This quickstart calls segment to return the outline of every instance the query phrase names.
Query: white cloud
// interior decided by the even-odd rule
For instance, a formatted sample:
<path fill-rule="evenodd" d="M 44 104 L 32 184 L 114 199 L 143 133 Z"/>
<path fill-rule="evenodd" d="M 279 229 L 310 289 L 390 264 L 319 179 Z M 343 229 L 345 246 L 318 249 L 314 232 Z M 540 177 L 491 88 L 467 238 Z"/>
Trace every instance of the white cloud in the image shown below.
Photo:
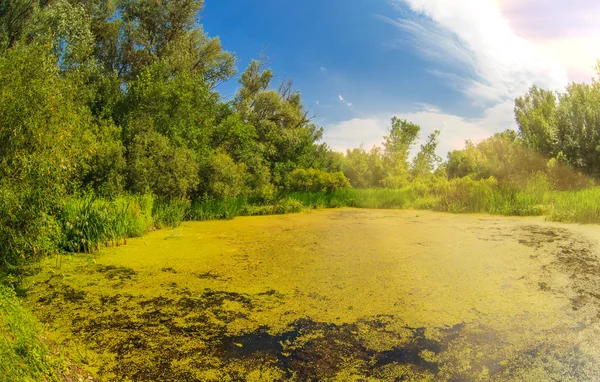
<path fill-rule="evenodd" d="M 380 144 L 386 131 L 385 122 L 377 118 L 357 118 L 331 125 L 326 126 L 324 130 L 324 140 L 334 150 L 343 152 L 347 149 L 355 148 L 364 145 L 365 148 L 369 149 L 375 145 Z"/>
<path fill-rule="evenodd" d="M 392 19 L 381 15 L 385 21 L 398 27 L 403 33 L 402 45 L 409 44 L 427 59 L 447 67 L 447 71 L 433 71 L 438 75 L 449 80 L 459 90 L 463 92 L 471 99 L 480 103 L 497 103 L 523 95 L 533 83 L 545 88 L 560 89 L 568 83 L 567 71 L 559 62 L 533 43 L 517 35 L 503 16 L 496 0 L 389 0 L 398 7 L 408 6 L 417 16 L 410 19 Z"/>
<path fill-rule="evenodd" d="M 347 102 L 342 95 L 337 96 L 339 97 L 339 101 L 343 103 L 349 107 L 353 106 L 354 105 L 350 102 Z"/>
<path fill-rule="evenodd" d="M 326 67 L 322 66 L 320 67 L 320 71 L 325 72 L 327 72 L 328 69 Z"/>
<path fill-rule="evenodd" d="M 550 7 L 547 0 L 388 0 L 406 13 L 406 7 L 413 11 L 413 16 L 405 18 L 378 16 L 384 21 L 396 27 L 402 32 L 400 40 L 391 43 L 395 48 L 413 49 L 431 62 L 428 72 L 446 81 L 465 94 L 473 103 L 484 107 L 479 118 L 467 118 L 441 111 L 436 105 L 416 104 L 417 109 L 410 111 L 403 110 L 362 118 L 356 118 L 325 126 L 324 139 L 334 149 L 340 151 L 363 144 L 366 150 L 381 143 L 388 130 L 390 118 L 394 115 L 421 125 L 420 137 L 423 141 L 433 130 L 441 130 L 438 154 L 445 157 L 448 151 L 464 148 L 464 140 L 479 141 L 497 132 L 516 127 L 513 110 L 515 98 L 525 94 L 531 85 L 536 84 L 545 88 L 560 90 L 571 80 L 588 81 L 593 73 L 593 67 L 600 56 L 600 26 L 590 13 L 591 9 L 600 10 L 597 0 L 572 0 L 563 4 L 556 0 Z M 339 100 L 348 105 L 346 100 L 340 95 Z"/>
<path fill-rule="evenodd" d="M 316 103 L 316 105 L 319 105 L 320 103 L 321 102 L 317 100 Z"/>

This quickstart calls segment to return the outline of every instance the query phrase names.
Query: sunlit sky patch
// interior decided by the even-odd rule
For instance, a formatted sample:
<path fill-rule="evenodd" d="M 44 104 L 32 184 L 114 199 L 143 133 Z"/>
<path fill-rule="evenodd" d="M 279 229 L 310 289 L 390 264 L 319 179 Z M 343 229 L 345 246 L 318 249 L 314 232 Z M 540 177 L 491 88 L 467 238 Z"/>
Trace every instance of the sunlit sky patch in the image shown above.
<path fill-rule="evenodd" d="M 240 71 L 265 48 L 277 80 L 290 77 L 303 95 L 304 102 L 316 115 L 315 122 L 325 128 L 324 140 L 333 148 L 340 151 L 362 145 L 367 148 L 380 143 L 393 114 L 422 125 L 422 138 L 435 129 L 441 130 L 439 154 L 444 156 L 450 150 L 463 147 L 465 139 L 480 140 L 495 132 L 515 127 L 512 102 L 533 84 L 560 91 L 571 81 L 591 81 L 600 51 L 600 3 L 594 0 L 406 0 L 307 0 L 300 2 L 273 0 L 207 0 L 202 22 L 210 36 L 219 36 L 226 49 L 236 52 Z M 234 95 L 237 83 L 233 80 L 218 89 L 228 99 Z"/>

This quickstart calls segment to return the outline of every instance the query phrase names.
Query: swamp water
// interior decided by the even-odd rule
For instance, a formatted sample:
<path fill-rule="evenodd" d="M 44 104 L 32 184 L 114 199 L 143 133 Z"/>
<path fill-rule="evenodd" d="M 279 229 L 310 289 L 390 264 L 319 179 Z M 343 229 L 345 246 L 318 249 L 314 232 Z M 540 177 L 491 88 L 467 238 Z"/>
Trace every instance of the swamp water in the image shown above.
<path fill-rule="evenodd" d="M 65 348 L 70 356 L 80 362 L 100 381 L 307 381 L 311 380 L 366 381 L 547 381 L 600 380 L 600 227 L 550 224 L 539 218 L 508 218 L 479 215 L 454 215 L 423 211 L 404 211 L 339 209 L 280 216 L 244 217 L 229 221 L 187 223 L 172 231 L 158 231 L 95 255 L 80 255 L 46 260 L 40 273 L 27 279 L 28 298 L 40 319 L 47 325 L 51 339 Z"/>

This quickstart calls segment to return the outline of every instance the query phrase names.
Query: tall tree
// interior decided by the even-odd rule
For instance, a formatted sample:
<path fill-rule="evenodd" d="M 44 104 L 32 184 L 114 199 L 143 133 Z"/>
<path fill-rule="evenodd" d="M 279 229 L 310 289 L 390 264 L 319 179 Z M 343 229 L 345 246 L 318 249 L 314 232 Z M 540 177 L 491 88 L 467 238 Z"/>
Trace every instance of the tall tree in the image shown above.
<path fill-rule="evenodd" d="M 422 144 L 420 150 L 413 160 L 412 166 L 411 170 L 413 177 L 422 177 L 431 174 L 435 168 L 435 166 L 441 162 L 441 158 L 435 153 L 438 145 L 438 139 L 440 134 L 440 130 L 436 130 L 429 135 L 426 142 Z"/>
<path fill-rule="evenodd" d="M 554 151 L 557 137 L 556 122 L 556 117 L 557 99 L 553 92 L 533 86 L 526 95 L 515 100 L 515 114 L 521 136 L 525 146 L 543 155 L 550 156 L 557 155 Z"/>
<path fill-rule="evenodd" d="M 384 137 L 384 162 L 387 176 L 382 182 L 383 186 L 391 188 L 398 188 L 405 184 L 409 179 L 409 163 L 410 149 L 415 143 L 420 131 L 420 126 L 405 120 L 393 117 L 391 121 L 391 127 L 388 135 Z"/>
<path fill-rule="evenodd" d="M 311 123 L 309 113 L 302 104 L 300 93 L 292 91 L 290 83 L 280 86 L 278 90 L 268 89 L 274 74 L 269 70 L 262 70 L 262 65 L 260 61 L 252 61 L 240 79 L 240 88 L 234 102 L 237 110 L 244 121 L 255 126 L 261 154 L 270 165 L 270 170 L 273 182 L 279 186 L 283 186 L 286 174 L 297 168 L 304 167 L 312 167 L 315 163 L 315 155 L 324 149 L 317 142 L 322 138 L 322 129 Z"/>

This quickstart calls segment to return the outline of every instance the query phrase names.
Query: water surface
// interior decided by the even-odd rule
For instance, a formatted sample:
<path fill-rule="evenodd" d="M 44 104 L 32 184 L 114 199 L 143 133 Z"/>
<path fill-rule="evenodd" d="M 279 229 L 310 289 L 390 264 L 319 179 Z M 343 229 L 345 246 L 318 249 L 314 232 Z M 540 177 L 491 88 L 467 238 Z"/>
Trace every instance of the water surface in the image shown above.
<path fill-rule="evenodd" d="M 255 381 L 304 380 L 373 381 L 417 380 L 445 381 L 600 380 L 600 334 L 598 322 L 600 303 L 600 263 L 597 250 L 600 227 L 551 224 L 539 218 L 505 218 L 480 215 L 454 215 L 423 211 L 405 211 L 340 209 L 280 216 L 238 218 L 232 221 L 188 223 L 172 231 L 156 231 L 143 238 L 128 241 L 126 246 L 104 250 L 99 254 L 48 259 L 41 273 L 29 279 L 29 298 L 36 307 L 38 316 L 49 325 L 51 336 L 103 381 Z"/>

